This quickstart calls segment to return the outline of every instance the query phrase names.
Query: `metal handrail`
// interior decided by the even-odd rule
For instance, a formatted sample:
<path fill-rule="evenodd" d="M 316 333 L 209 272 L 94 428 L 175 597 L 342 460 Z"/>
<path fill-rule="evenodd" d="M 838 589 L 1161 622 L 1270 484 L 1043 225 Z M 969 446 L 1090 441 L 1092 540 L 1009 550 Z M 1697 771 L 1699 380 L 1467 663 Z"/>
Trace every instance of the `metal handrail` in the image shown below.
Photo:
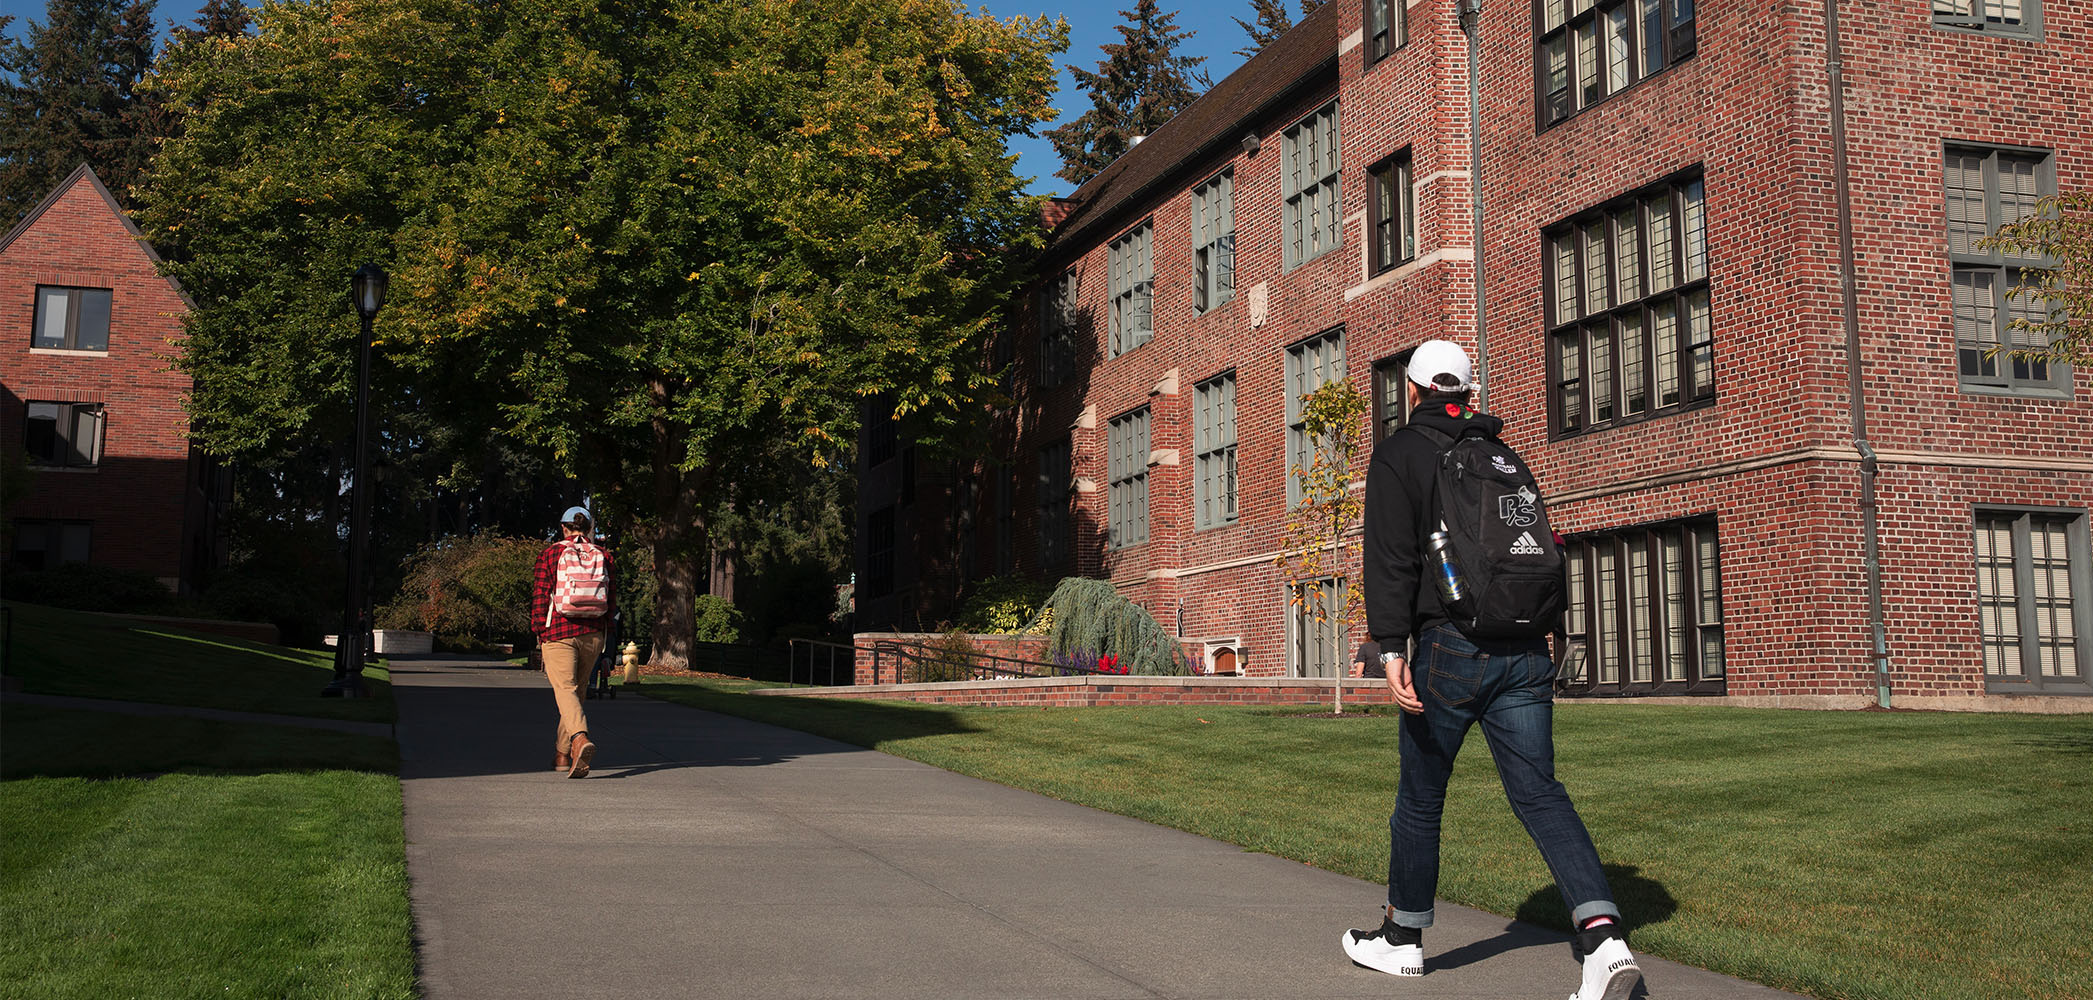
<path fill-rule="evenodd" d="M 829 650 L 828 661 L 828 686 L 835 686 L 836 649 L 850 651 L 848 663 L 854 678 L 857 647 L 853 644 L 839 643 L 822 640 L 791 638 L 788 642 L 788 664 L 787 683 L 799 683 L 797 672 L 798 657 L 797 650 L 802 643 L 808 647 L 808 663 L 809 671 L 806 684 L 814 685 L 815 654 L 817 647 Z"/>
<path fill-rule="evenodd" d="M 935 663 L 944 667 L 968 670 L 982 679 L 1023 678 L 1080 675 L 1104 675 L 1103 671 L 1088 667 L 985 653 L 958 655 L 929 643 L 898 640 L 880 640 L 874 644 L 874 683 L 879 683 L 882 675 L 880 664 L 882 654 L 890 654 L 898 659 L 918 663 Z M 901 668 L 898 664 L 895 673 L 896 682 L 900 682 Z M 999 664 L 1016 664 L 1010 668 Z"/>

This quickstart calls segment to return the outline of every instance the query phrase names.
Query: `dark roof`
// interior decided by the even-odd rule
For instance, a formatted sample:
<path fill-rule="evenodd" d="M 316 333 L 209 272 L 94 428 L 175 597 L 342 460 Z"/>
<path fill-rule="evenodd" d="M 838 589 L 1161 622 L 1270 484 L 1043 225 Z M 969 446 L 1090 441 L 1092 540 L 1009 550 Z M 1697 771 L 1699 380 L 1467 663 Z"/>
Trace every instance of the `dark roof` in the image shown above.
<path fill-rule="evenodd" d="M 1055 229 L 1050 245 L 1057 249 L 1078 243 L 1091 228 L 1113 221 L 1124 208 L 1179 172 L 1198 165 L 1214 147 L 1241 139 L 1238 128 L 1261 117 L 1302 90 L 1335 79 L 1338 5 L 1326 3 L 1212 88 L 1151 135 L 1091 177 L 1064 200 L 1068 207 Z"/>
<path fill-rule="evenodd" d="M 156 266 L 164 263 L 159 254 L 88 164 L 84 161 L 62 181 L 13 228 L 0 238 L 0 253 L 4 253 L 21 235 L 25 233 L 68 191 L 84 178 Z M 163 276 L 186 306 L 193 310 L 195 306 L 179 282 L 171 277 Z"/>

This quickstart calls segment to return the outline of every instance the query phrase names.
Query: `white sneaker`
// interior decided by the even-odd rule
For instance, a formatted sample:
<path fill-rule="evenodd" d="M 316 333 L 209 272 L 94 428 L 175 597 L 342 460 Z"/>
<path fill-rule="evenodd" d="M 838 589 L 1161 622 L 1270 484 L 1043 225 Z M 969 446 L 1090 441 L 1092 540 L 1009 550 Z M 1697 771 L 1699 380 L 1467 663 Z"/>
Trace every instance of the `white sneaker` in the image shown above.
<path fill-rule="evenodd" d="M 1607 938 L 1584 956 L 1580 987 L 1569 1000 L 1626 1000 L 1641 980 L 1640 969 L 1624 940 L 1617 936 Z"/>
<path fill-rule="evenodd" d="M 1381 929 L 1371 931 L 1352 929 L 1342 936 L 1341 943 L 1347 955 L 1356 964 L 1392 975 L 1406 977 L 1419 977 L 1425 974 L 1420 930 L 1400 927 L 1385 917 Z"/>

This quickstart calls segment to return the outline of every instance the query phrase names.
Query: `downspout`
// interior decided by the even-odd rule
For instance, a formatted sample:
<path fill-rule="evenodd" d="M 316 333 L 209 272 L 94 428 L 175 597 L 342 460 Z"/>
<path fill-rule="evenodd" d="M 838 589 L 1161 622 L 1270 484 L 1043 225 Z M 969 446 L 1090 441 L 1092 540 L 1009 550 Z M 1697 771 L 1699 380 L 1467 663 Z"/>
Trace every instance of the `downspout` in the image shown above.
<path fill-rule="evenodd" d="M 1475 303 L 1477 409 L 1487 413 L 1489 388 L 1487 342 L 1485 319 L 1484 243 L 1483 232 L 1484 205 L 1481 187 L 1481 163 L 1478 38 L 1481 0 L 1458 0 L 1458 19 L 1467 42 L 1468 91 L 1470 138 L 1470 171 L 1472 208 Z"/>
<path fill-rule="evenodd" d="M 1861 509 L 1869 623 L 1879 708 L 1889 708 L 1891 703 L 1890 675 L 1883 607 L 1877 489 L 1879 461 L 1867 438 L 1860 344 L 1850 178 L 1846 137 L 1838 0 L 1825 0 L 1828 87 L 1836 207 L 1840 255 L 1840 273 L 1853 445 L 1861 458 Z"/>

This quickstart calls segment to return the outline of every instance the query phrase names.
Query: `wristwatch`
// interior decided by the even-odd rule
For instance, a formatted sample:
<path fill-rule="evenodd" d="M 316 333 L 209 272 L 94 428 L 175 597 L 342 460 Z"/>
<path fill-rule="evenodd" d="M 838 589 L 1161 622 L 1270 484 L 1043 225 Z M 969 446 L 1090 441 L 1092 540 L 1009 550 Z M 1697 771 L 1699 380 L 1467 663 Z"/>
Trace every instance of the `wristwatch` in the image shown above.
<path fill-rule="evenodd" d="M 1393 661 L 1402 659 L 1401 655 L 1393 652 L 1383 652 L 1380 657 L 1380 661 L 1384 668 Z"/>

